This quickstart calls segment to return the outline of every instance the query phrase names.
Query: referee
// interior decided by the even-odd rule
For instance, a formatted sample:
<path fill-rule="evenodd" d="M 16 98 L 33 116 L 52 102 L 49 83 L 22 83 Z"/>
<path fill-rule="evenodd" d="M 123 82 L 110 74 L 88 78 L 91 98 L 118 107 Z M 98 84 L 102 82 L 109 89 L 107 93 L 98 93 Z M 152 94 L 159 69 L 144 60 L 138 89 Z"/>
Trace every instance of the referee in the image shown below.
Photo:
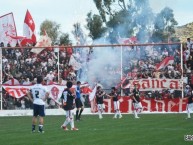
<path fill-rule="evenodd" d="M 81 91 L 80 87 L 81 83 L 80 81 L 77 81 L 76 93 L 76 97 L 75 102 L 77 110 L 76 111 L 76 121 L 80 121 L 81 116 L 81 112 L 82 113 L 84 108 L 81 100 Z"/>

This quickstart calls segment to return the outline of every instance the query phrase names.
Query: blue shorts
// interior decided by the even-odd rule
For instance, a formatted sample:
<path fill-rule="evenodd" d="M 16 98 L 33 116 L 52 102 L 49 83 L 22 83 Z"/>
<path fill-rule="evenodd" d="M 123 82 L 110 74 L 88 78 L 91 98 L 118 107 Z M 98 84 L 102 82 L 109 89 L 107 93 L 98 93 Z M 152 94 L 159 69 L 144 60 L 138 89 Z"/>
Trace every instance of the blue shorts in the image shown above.
<path fill-rule="evenodd" d="M 39 116 L 44 117 L 45 115 L 45 107 L 46 106 L 42 105 L 33 104 L 33 116 Z"/>

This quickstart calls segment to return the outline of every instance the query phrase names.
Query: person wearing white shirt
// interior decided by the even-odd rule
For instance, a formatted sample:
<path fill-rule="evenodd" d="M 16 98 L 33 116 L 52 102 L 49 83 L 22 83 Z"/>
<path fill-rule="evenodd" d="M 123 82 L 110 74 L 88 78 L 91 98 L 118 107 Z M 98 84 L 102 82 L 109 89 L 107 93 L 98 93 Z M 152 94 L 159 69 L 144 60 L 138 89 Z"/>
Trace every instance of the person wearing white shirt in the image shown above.
<path fill-rule="evenodd" d="M 38 115 L 39 117 L 39 131 L 37 132 L 44 133 L 43 129 L 43 125 L 45 113 L 45 104 L 47 97 L 48 99 L 49 94 L 46 88 L 41 84 L 43 81 L 43 80 L 42 76 L 38 76 L 37 79 L 37 84 L 33 85 L 30 90 L 31 91 L 27 93 L 28 98 L 32 101 L 33 101 L 33 110 L 32 127 L 32 132 L 35 132 L 35 128 L 37 120 Z"/>
<path fill-rule="evenodd" d="M 26 78 L 26 79 L 23 83 L 23 85 L 30 85 L 31 83 L 29 79 L 30 78 Z"/>
<path fill-rule="evenodd" d="M 49 84 L 52 80 L 53 82 L 53 80 L 55 77 L 52 71 L 50 71 L 46 76 L 47 84 Z"/>

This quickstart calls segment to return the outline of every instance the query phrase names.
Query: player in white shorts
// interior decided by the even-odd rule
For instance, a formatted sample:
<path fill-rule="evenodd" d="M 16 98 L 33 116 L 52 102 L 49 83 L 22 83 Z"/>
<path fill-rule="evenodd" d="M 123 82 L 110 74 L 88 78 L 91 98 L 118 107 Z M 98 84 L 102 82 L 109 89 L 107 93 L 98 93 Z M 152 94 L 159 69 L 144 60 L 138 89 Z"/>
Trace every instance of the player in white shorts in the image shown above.
<path fill-rule="evenodd" d="M 118 99 L 118 96 L 117 91 L 115 87 L 110 88 L 113 90 L 111 92 L 108 96 L 113 98 L 113 101 L 115 114 L 113 118 L 117 118 L 119 115 L 119 118 L 123 118 L 122 117 L 120 110 L 120 103 Z"/>
<path fill-rule="evenodd" d="M 187 104 L 186 111 L 187 109 L 187 119 L 191 118 L 190 114 L 191 112 L 192 110 L 193 112 L 193 96 L 192 89 L 190 88 L 188 93 L 187 94 L 188 99 Z"/>
<path fill-rule="evenodd" d="M 71 87 L 72 89 L 73 83 L 70 81 L 68 81 L 66 85 L 67 87 L 68 88 L 64 89 L 61 99 L 62 99 L 63 110 L 64 109 L 66 113 L 66 119 L 62 125 L 61 128 L 64 128 L 62 129 L 66 131 L 68 130 L 67 126 L 70 122 L 71 130 L 75 131 L 79 129 L 75 127 L 74 124 L 74 117 L 73 110 L 75 107 L 75 94 L 72 90 Z"/>
<path fill-rule="evenodd" d="M 131 97 L 133 101 L 134 113 L 134 117 L 137 118 L 141 118 L 137 116 L 139 115 L 138 114 L 142 112 L 143 108 L 141 103 L 140 100 L 140 93 L 138 88 L 137 87 L 137 83 L 136 85 L 135 83 L 134 88 L 132 92 Z"/>
<path fill-rule="evenodd" d="M 49 95 L 48 91 L 47 91 L 46 87 L 45 87 L 41 84 L 43 80 L 42 76 L 38 76 L 37 79 L 37 84 L 33 85 L 30 90 L 31 91 L 27 93 L 28 98 L 32 101 L 33 101 L 33 110 L 32 127 L 32 132 L 35 132 L 35 129 L 37 121 L 37 117 L 39 116 L 39 131 L 40 133 L 44 133 L 43 128 L 44 119 L 45 113 L 45 102 Z"/>
<path fill-rule="evenodd" d="M 107 94 L 102 90 L 101 86 L 97 86 L 96 97 L 96 101 L 98 109 L 99 116 L 99 120 L 100 119 L 104 118 L 102 116 L 102 114 L 104 110 L 103 104 L 104 105 L 103 103 L 105 102 L 103 102 L 104 96 L 105 95 Z"/>

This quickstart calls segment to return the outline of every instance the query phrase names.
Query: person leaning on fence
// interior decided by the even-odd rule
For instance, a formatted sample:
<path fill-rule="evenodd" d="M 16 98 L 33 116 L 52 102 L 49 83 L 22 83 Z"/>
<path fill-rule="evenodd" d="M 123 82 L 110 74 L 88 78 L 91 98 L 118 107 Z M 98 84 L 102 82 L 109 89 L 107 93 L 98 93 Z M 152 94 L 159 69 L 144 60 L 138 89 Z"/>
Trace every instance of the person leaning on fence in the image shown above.
<path fill-rule="evenodd" d="M 71 128 L 71 130 L 78 130 L 78 128 L 74 127 L 74 117 L 73 110 L 75 107 L 75 94 L 72 90 L 72 85 L 74 84 L 70 81 L 68 81 L 66 85 L 67 86 L 66 90 L 65 88 L 62 94 L 62 98 L 61 96 L 63 108 L 65 110 L 66 114 L 66 119 L 61 127 L 62 128 L 66 131 L 67 130 L 68 130 L 67 126 L 70 122 Z"/>

